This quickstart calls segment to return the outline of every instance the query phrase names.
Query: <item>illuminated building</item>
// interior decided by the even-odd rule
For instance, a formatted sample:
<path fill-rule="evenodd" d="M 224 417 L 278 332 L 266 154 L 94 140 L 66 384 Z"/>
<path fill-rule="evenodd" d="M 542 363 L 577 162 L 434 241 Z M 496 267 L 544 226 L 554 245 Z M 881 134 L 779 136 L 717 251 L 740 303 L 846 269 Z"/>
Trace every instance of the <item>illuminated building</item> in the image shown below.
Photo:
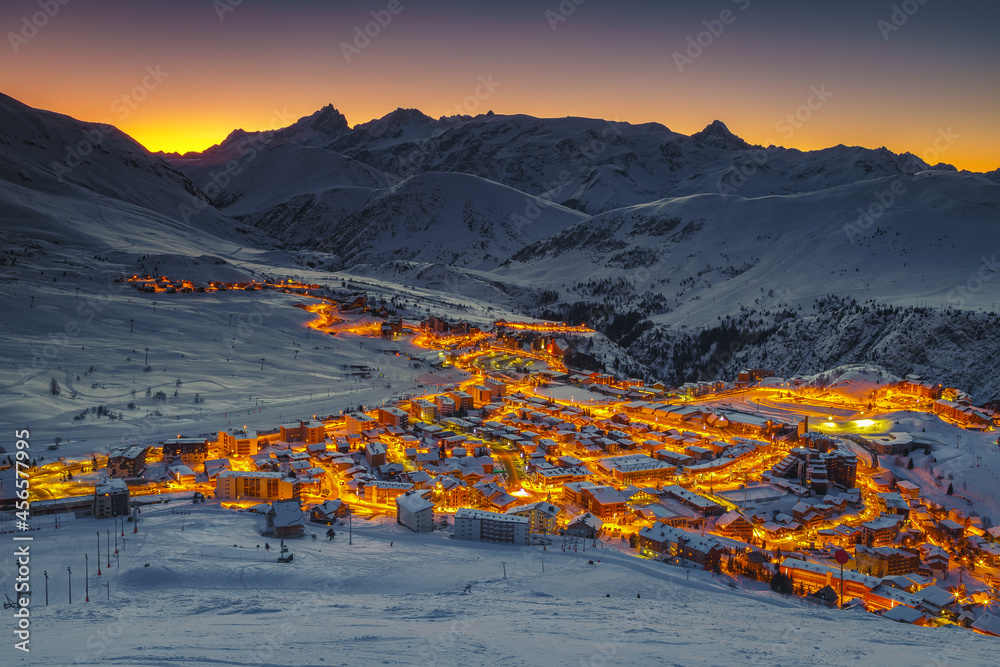
<path fill-rule="evenodd" d="M 305 519 L 298 500 L 273 501 L 266 515 L 266 527 L 264 534 L 272 534 L 278 538 L 289 538 L 303 535 L 305 528 Z"/>
<path fill-rule="evenodd" d="M 640 549 L 675 558 L 680 558 L 700 564 L 707 570 L 712 569 L 719 561 L 721 557 L 721 546 L 716 540 L 693 533 L 688 532 L 662 524 L 658 524 L 654 526 L 642 529 L 638 536 Z"/>
<path fill-rule="evenodd" d="M 868 547 L 862 544 L 857 544 L 855 550 L 856 569 L 860 572 L 881 577 L 906 574 L 917 571 L 920 566 L 920 557 L 918 552 L 891 547 Z"/>
<path fill-rule="evenodd" d="M 430 532 L 433 528 L 433 519 L 434 503 L 425 497 L 426 492 L 410 491 L 395 498 L 397 508 L 397 523 L 402 525 L 416 532 Z"/>
<path fill-rule="evenodd" d="M 719 517 L 715 524 L 717 532 L 726 537 L 747 541 L 753 536 L 753 524 L 738 512 L 733 510 Z"/>
<path fill-rule="evenodd" d="M 258 454 L 259 450 L 259 444 L 257 432 L 253 430 L 243 429 L 230 429 L 223 431 L 219 431 L 219 444 L 223 451 L 232 456 L 252 456 Z"/>
<path fill-rule="evenodd" d="M 168 462 L 175 458 L 180 458 L 182 463 L 193 468 L 202 465 L 208 456 L 208 441 L 204 438 L 177 438 L 162 442 L 163 460 Z"/>
<path fill-rule="evenodd" d="M 112 477 L 138 477 L 142 473 L 146 466 L 146 458 L 149 448 L 141 445 L 131 445 L 109 454 L 107 467 Z"/>
<path fill-rule="evenodd" d="M 106 482 L 96 484 L 93 502 L 93 509 L 94 517 L 99 519 L 117 516 L 125 516 L 130 512 L 129 499 L 130 495 L 128 487 L 123 479 L 112 478 Z"/>
<path fill-rule="evenodd" d="M 312 444 L 323 443 L 326 439 L 326 433 L 324 424 L 320 421 L 311 420 L 309 421 L 300 420 L 297 422 L 291 422 L 280 425 L 280 439 L 285 442 L 291 443 L 296 442 L 302 442 L 306 444 Z"/>
<path fill-rule="evenodd" d="M 397 482 L 377 480 L 364 483 L 364 498 L 366 502 L 377 504 L 390 504 L 399 496 L 413 489 L 413 484 L 406 482 Z"/>
<path fill-rule="evenodd" d="M 526 517 L 469 508 L 459 508 L 455 515 L 455 524 L 454 535 L 456 539 L 497 542 L 515 544 L 528 544 L 530 520 Z"/>
<path fill-rule="evenodd" d="M 449 417 L 455 414 L 456 407 L 456 403 L 454 399 L 447 395 L 438 395 L 436 398 L 437 411 L 441 417 Z"/>
<path fill-rule="evenodd" d="M 167 470 L 168 474 L 181 484 L 194 484 L 196 475 L 193 470 L 188 466 L 184 464 L 176 464 L 168 467 Z"/>
<path fill-rule="evenodd" d="M 356 435 L 372 429 L 377 425 L 377 421 L 372 417 L 362 412 L 348 413 L 345 418 L 345 424 L 349 433 Z"/>
<path fill-rule="evenodd" d="M 329 499 L 318 505 L 312 508 L 310 515 L 312 521 L 328 525 L 332 525 L 336 520 L 347 516 L 348 512 L 348 505 L 339 499 Z"/>
<path fill-rule="evenodd" d="M 567 535 L 579 536 L 589 539 L 595 539 L 601 532 L 603 525 L 603 520 L 588 511 L 576 517 L 570 519 L 564 532 Z"/>
<path fill-rule="evenodd" d="M 782 563 L 780 569 L 781 573 L 787 576 L 796 584 L 800 585 L 808 592 L 814 592 L 826 586 L 832 586 L 839 594 L 841 579 L 841 572 L 840 568 L 810 562 L 795 558 L 786 558 Z M 860 598 L 864 600 L 882 582 L 879 578 L 862 574 L 853 570 L 843 569 L 844 599 Z"/>
<path fill-rule="evenodd" d="M 670 485 L 662 488 L 663 493 L 669 497 L 673 498 L 703 516 L 716 516 L 724 514 L 727 511 L 725 507 L 705 497 L 676 485 Z"/>
<path fill-rule="evenodd" d="M 913 447 L 913 438 L 909 433 L 901 432 L 892 432 L 882 435 L 863 435 L 861 436 L 870 447 L 879 454 L 886 455 L 904 455 L 909 453 Z"/>
<path fill-rule="evenodd" d="M 365 444 L 365 458 L 369 465 L 374 468 L 386 464 L 387 460 L 387 454 L 385 445 L 378 440 L 370 441 Z"/>
<path fill-rule="evenodd" d="M 244 471 L 224 470 L 217 476 L 216 497 L 222 500 L 236 500 L 253 499 L 264 501 L 298 499 L 300 495 L 300 485 L 297 479 L 287 476 L 282 472 L 260 471 Z"/>
<path fill-rule="evenodd" d="M 652 458 L 645 454 L 639 453 L 601 459 L 596 465 L 619 482 L 625 484 L 631 484 L 637 482 L 645 482 L 668 479 L 673 476 L 676 468 L 662 461 Z"/>
<path fill-rule="evenodd" d="M 435 417 L 436 407 L 434 403 L 425 399 L 417 399 L 411 402 L 411 408 L 416 418 L 426 422 L 432 421 Z"/>
<path fill-rule="evenodd" d="M 408 427 L 409 417 L 406 412 L 396 407 L 385 407 L 378 409 L 378 421 L 380 425 L 400 428 L 404 429 Z"/>
<path fill-rule="evenodd" d="M 473 409 L 473 397 L 469 394 L 463 391 L 454 391 L 449 393 L 446 395 L 452 399 L 455 410 L 465 410 L 467 411 Z"/>
<path fill-rule="evenodd" d="M 526 505 L 516 506 L 506 510 L 505 514 L 511 514 L 528 518 L 530 522 L 530 531 L 534 533 L 543 533 L 550 534 L 556 531 L 557 524 L 557 518 L 562 513 L 562 509 L 548 502 L 537 502 Z"/>
<path fill-rule="evenodd" d="M 862 537 L 863 543 L 869 546 L 877 546 L 889 544 L 893 541 L 900 530 L 904 517 L 897 515 L 888 515 L 879 517 L 861 524 Z"/>

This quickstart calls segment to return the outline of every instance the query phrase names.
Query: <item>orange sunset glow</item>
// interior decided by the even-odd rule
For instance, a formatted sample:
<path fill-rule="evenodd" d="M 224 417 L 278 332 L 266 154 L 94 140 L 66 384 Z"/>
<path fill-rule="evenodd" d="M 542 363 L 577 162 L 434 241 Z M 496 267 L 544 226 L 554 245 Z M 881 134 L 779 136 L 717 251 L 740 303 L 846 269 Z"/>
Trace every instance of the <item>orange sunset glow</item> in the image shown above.
<path fill-rule="evenodd" d="M 490 7 L 469 7 L 459 3 L 401 4 L 385 25 L 365 28 L 381 8 L 358 1 L 315 8 L 308 2 L 239 4 L 222 11 L 210 3 L 105 2 L 67 5 L 30 39 L 15 39 L 2 54 L 1 91 L 32 106 L 53 110 L 85 120 L 111 122 L 153 151 L 199 151 L 224 139 L 233 129 L 260 130 L 285 126 L 329 103 L 343 113 L 351 126 L 378 118 L 398 107 L 416 108 L 433 117 L 456 114 L 521 113 L 542 117 L 581 116 L 640 123 L 655 122 L 689 135 L 717 118 L 750 143 L 813 149 L 841 144 L 888 148 L 972 170 L 996 169 L 1000 138 L 995 119 L 1000 108 L 1000 88 L 992 84 L 1000 57 L 982 22 L 930 4 L 895 30 L 886 9 L 859 2 L 828 8 L 758 6 L 735 0 L 715 8 L 667 8 L 640 2 L 580 5 L 568 16 L 523 1 Z M 0 11 L 0 21 L 14 36 L 35 5 L 29 2 L 11 2 Z M 475 97 L 481 78 L 494 82 L 489 93 Z M 147 68 L 160 68 L 160 80 L 150 80 Z"/>

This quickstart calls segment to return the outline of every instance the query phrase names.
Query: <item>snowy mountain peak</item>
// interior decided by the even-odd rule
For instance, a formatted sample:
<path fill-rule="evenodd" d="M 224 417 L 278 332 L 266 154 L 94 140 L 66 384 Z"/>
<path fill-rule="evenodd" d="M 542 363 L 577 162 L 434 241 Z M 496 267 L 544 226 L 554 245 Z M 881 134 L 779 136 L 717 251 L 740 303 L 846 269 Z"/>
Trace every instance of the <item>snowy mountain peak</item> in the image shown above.
<path fill-rule="evenodd" d="M 747 149 L 751 146 L 739 137 L 731 132 L 725 124 L 719 120 L 715 120 L 701 131 L 691 135 L 691 139 L 698 143 L 721 149 Z"/>
<path fill-rule="evenodd" d="M 316 134 L 325 135 L 332 138 L 345 134 L 350 130 L 345 116 L 331 104 L 328 104 L 309 116 L 303 117 L 285 129 L 279 131 L 282 137 L 292 138 L 301 134 Z"/>

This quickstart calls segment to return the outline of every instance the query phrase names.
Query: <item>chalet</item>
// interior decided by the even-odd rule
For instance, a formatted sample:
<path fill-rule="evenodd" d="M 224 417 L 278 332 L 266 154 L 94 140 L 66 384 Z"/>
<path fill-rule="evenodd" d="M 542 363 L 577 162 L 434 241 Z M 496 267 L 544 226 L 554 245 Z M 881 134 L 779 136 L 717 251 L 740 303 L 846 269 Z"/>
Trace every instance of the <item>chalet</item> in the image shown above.
<path fill-rule="evenodd" d="M 663 555 L 672 558 L 680 558 L 700 564 L 707 570 L 711 569 L 719 562 L 721 555 L 721 545 L 713 539 L 694 534 L 661 524 L 650 527 L 645 528 L 639 532 L 639 544 L 640 550 Z"/>
<path fill-rule="evenodd" d="M 315 522 L 331 525 L 338 519 L 347 516 L 349 510 L 348 505 L 340 499 L 330 499 L 312 508 L 310 516 L 311 520 Z"/>
<path fill-rule="evenodd" d="M 624 516 L 626 499 L 618 490 L 613 487 L 594 484 L 582 489 L 582 506 L 603 519 L 616 519 Z"/>
<path fill-rule="evenodd" d="M 221 458 L 223 459 L 206 460 L 203 464 L 204 470 L 209 480 L 215 480 L 220 473 L 224 470 L 228 470 L 232 469 L 231 461 L 227 458 Z"/>
<path fill-rule="evenodd" d="M 919 610 L 927 612 L 934 615 L 938 615 L 945 609 L 953 605 L 956 601 L 956 595 L 935 585 L 931 585 L 918 592 L 922 599 L 918 607 Z"/>
<path fill-rule="evenodd" d="M 938 524 L 938 531 L 943 535 L 950 539 L 959 539 L 964 535 L 965 527 L 961 524 L 951 519 L 942 519 Z"/>
<path fill-rule="evenodd" d="M 719 517 L 716 521 L 716 531 L 723 536 L 744 541 L 749 541 L 753 534 L 753 524 L 738 512 L 733 510 Z"/>
<path fill-rule="evenodd" d="M 982 634 L 995 637 L 1000 637 L 1000 616 L 987 612 L 974 621 L 970 626 L 976 633 Z"/>
<path fill-rule="evenodd" d="M 870 611 L 890 610 L 902 605 L 916 611 L 922 601 L 920 595 L 882 584 L 871 591 L 865 599 L 865 607 Z"/>
<path fill-rule="evenodd" d="M 461 507 L 469 503 L 471 494 L 468 486 L 460 480 L 448 475 L 441 475 L 434 479 L 430 485 L 435 503 L 440 507 L 451 508 L 456 508 Z"/>
<path fill-rule="evenodd" d="M 278 538 L 289 538 L 304 535 L 305 520 L 298 500 L 273 501 L 266 515 L 266 526 L 264 534 L 272 534 Z"/>
<path fill-rule="evenodd" d="M 596 539 L 599 535 L 603 526 L 603 521 L 598 517 L 590 512 L 586 512 L 570 520 L 564 532 L 567 535 L 583 537 L 587 539 Z"/>

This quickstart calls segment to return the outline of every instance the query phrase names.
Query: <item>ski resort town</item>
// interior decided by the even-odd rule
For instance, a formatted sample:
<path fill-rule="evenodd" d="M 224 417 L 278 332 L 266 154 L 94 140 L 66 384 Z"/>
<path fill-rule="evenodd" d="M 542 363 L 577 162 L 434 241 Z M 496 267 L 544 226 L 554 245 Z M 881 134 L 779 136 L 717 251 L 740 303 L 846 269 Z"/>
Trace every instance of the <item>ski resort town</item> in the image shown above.
<path fill-rule="evenodd" d="M 133 444 L 83 460 L 34 460 L 31 511 L 34 522 L 56 521 L 67 512 L 137 519 L 143 505 L 187 497 L 262 516 L 264 534 L 282 540 L 301 536 L 323 524 L 330 539 L 356 518 L 389 515 L 413 531 L 449 530 L 454 539 L 541 546 L 545 550 L 579 549 L 613 540 L 642 558 L 761 580 L 775 590 L 830 606 L 858 606 L 900 622 L 931 626 L 957 625 L 1000 637 L 1000 533 L 958 482 L 935 471 L 936 455 L 961 445 L 961 434 L 982 434 L 996 450 L 997 406 L 974 406 L 961 390 L 916 377 L 849 391 L 804 378 L 782 378 L 765 369 L 748 369 L 730 382 L 708 381 L 669 387 L 595 371 L 574 350 L 592 331 L 583 325 L 496 320 L 491 328 L 429 316 L 421 322 L 394 318 L 367 305 L 364 294 L 345 302 L 329 298 L 318 285 L 259 283 L 206 285 L 137 276 L 129 279 L 143 293 L 276 289 L 301 295 L 314 319 L 307 325 L 325 335 L 354 336 L 384 345 L 381 353 L 428 370 L 423 392 L 326 416 L 303 415 L 280 424 L 238 423 L 217 432 L 164 438 L 159 445 Z M 3 510 L 14 508 L 12 462 L 3 456 Z M 907 427 L 916 414 L 941 426 L 934 434 Z M 381 363 L 374 357 L 371 364 L 351 367 L 350 373 L 370 379 Z M 958 445 L 939 436 L 952 431 Z"/>

